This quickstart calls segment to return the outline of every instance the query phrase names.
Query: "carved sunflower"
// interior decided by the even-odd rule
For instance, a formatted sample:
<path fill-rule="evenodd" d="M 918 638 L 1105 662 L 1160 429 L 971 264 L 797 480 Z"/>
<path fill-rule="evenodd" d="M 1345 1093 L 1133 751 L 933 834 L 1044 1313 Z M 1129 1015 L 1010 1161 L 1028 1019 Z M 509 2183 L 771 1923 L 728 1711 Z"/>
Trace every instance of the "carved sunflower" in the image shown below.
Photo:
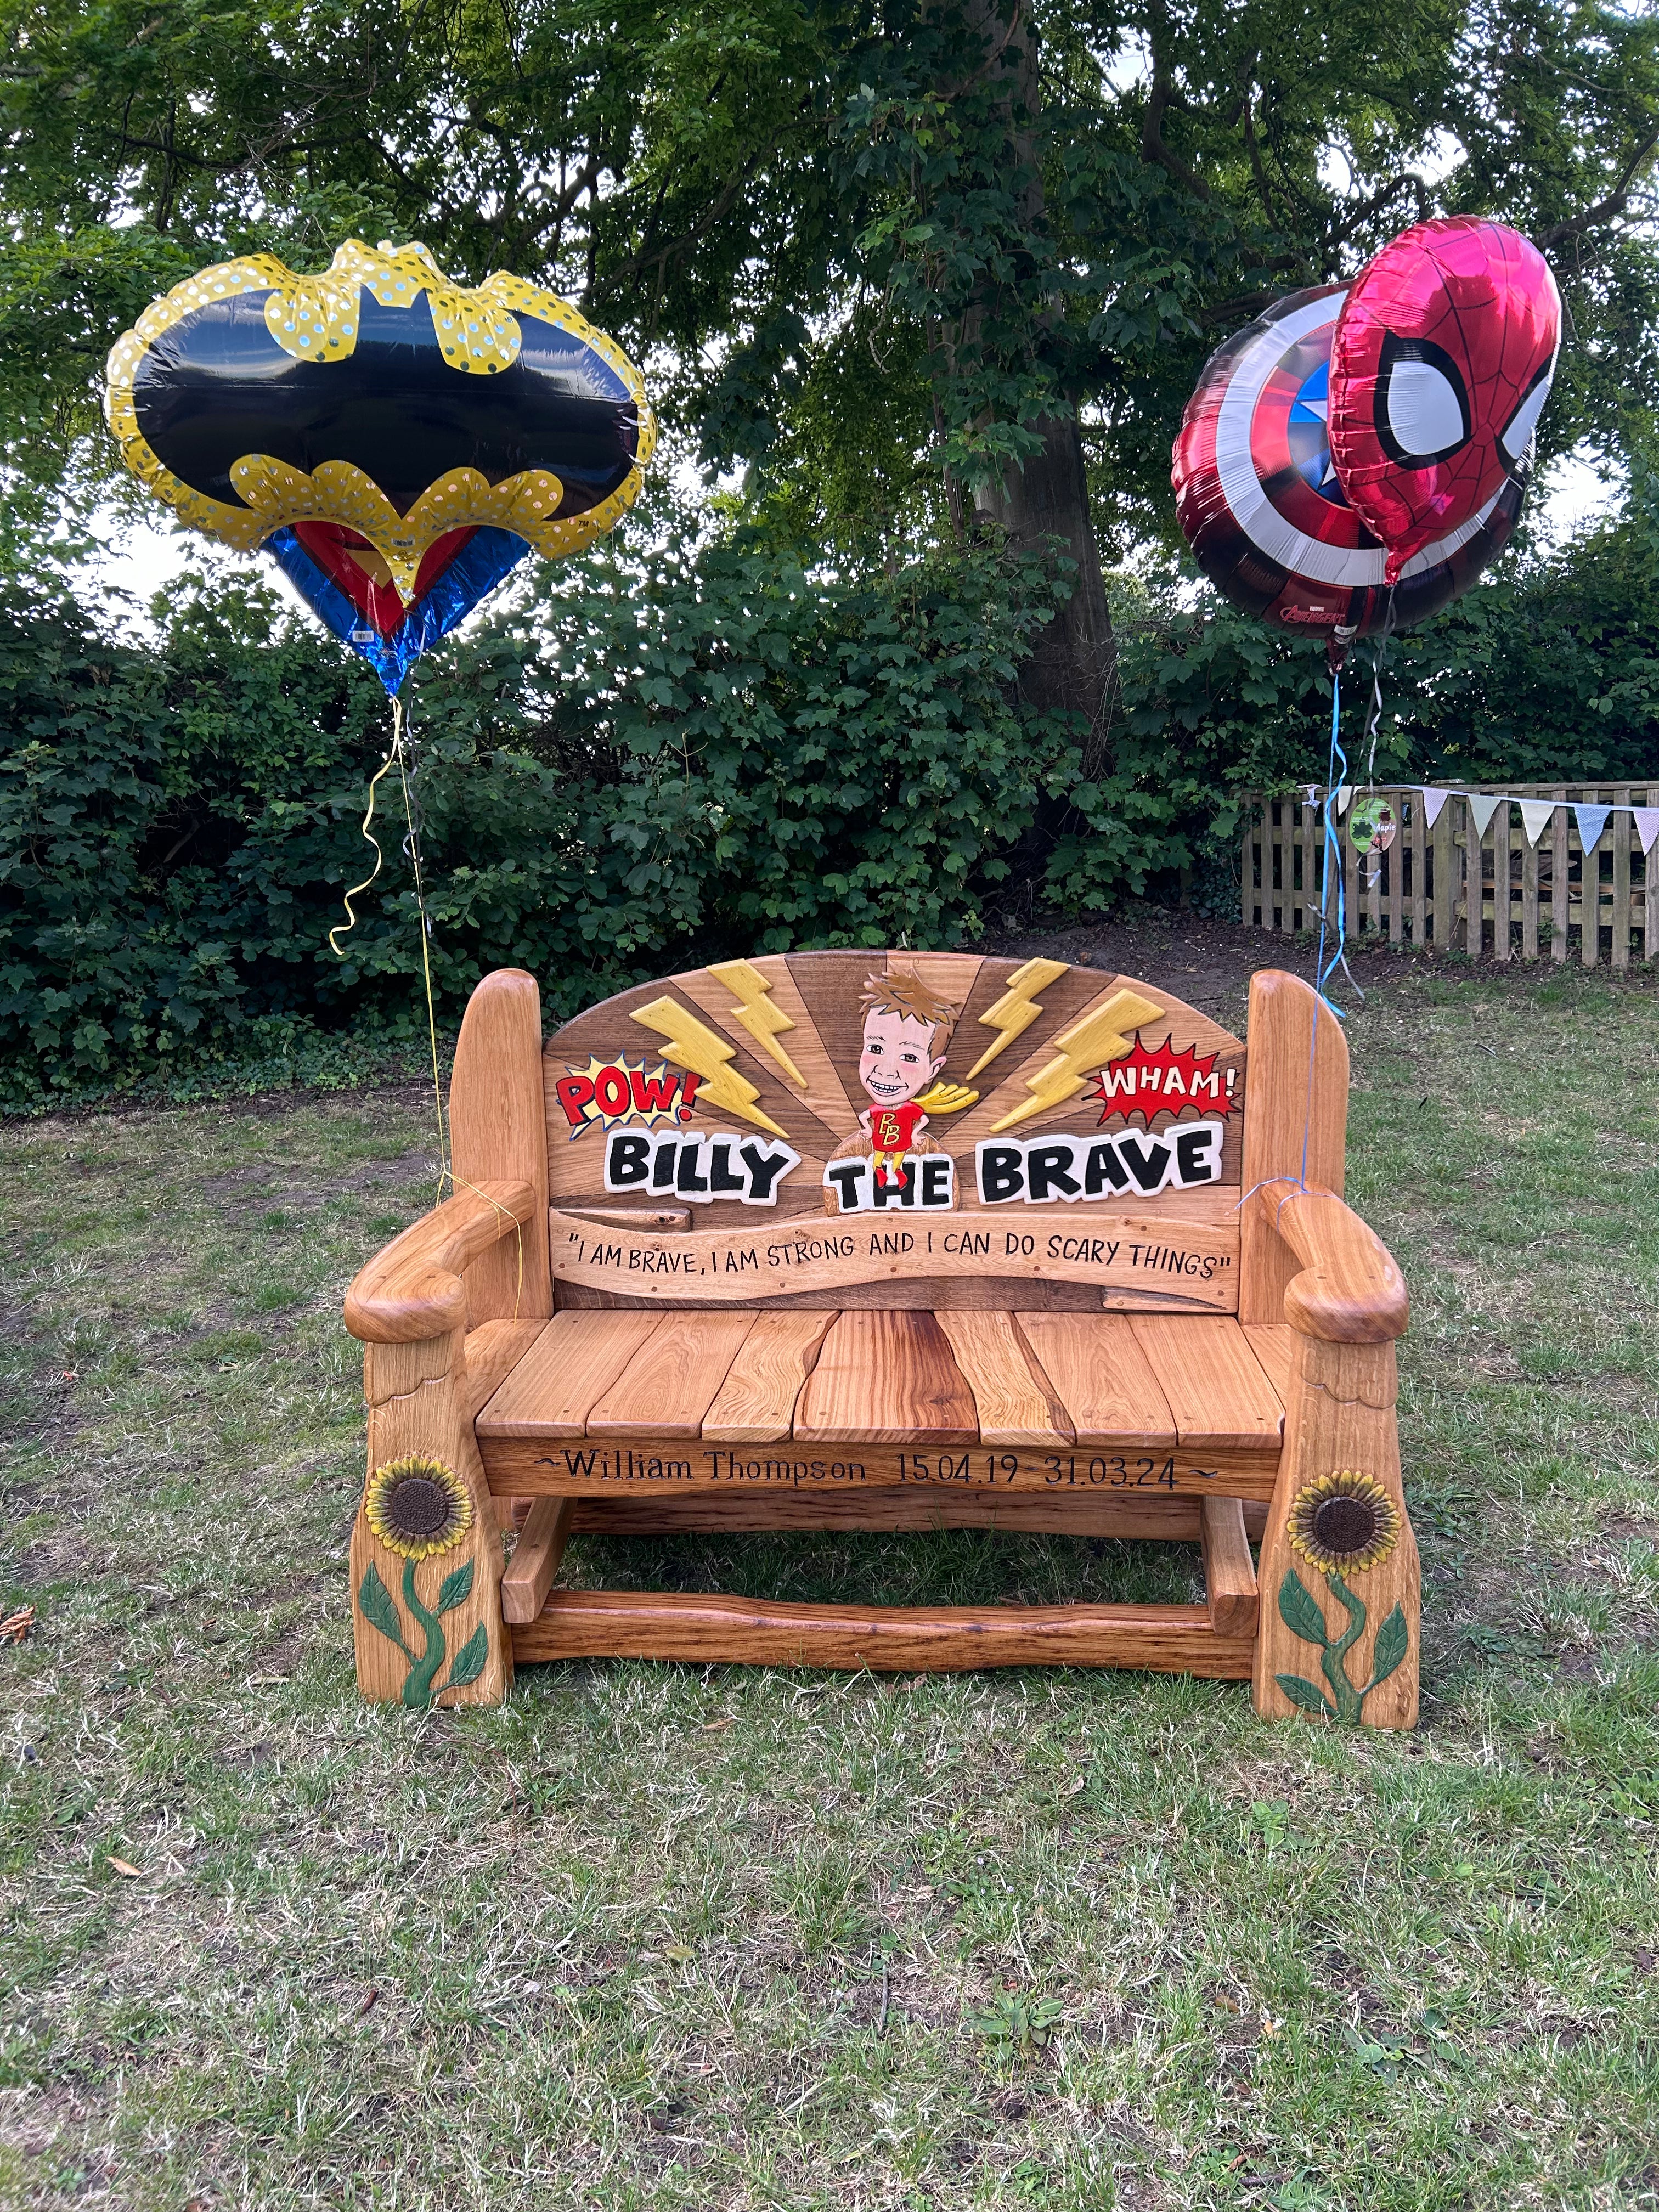
<path fill-rule="evenodd" d="M 1401 1526 L 1401 1513 L 1384 1487 L 1370 1475 L 1349 1470 L 1334 1471 L 1303 1487 L 1291 1504 L 1287 1529 L 1290 1544 L 1310 1565 L 1328 1574 L 1349 1575 L 1365 1571 L 1388 1559 L 1398 1544 Z"/>
<path fill-rule="evenodd" d="M 460 1477 L 442 1462 L 410 1455 L 383 1464 L 370 1474 L 366 1510 L 370 1527 L 387 1548 L 412 1561 L 447 1551 L 460 1542 L 473 1522 L 471 1495 Z"/>

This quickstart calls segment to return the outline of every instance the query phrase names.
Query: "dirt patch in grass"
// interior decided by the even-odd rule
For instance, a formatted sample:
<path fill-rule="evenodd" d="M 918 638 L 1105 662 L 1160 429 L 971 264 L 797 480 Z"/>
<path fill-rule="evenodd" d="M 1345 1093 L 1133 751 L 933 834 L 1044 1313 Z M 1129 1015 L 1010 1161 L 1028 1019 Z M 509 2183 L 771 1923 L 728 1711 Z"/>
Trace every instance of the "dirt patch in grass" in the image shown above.
<path fill-rule="evenodd" d="M 1260 968 L 1279 968 L 1313 981 L 1318 971 L 1318 944 L 1313 935 L 1279 935 L 1221 919 L 1152 908 L 1109 922 L 1048 932 L 1010 932 L 987 939 L 982 949 L 1000 956 L 1024 958 L 1041 954 L 1168 985 L 1171 991 L 1227 1027 L 1242 1025 L 1249 977 Z M 1370 946 L 1350 941 L 1345 949 L 1348 970 L 1367 998 L 1400 983 L 1431 980 L 1452 991 L 1534 999 L 1540 989 L 1560 983 L 1646 993 L 1659 991 L 1659 966 L 1588 971 L 1546 961 L 1501 963 L 1435 951 Z M 1352 985 L 1339 968 L 1330 988 L 1334 997 L 1346 1007 L 1358 1003 Z M 1333 941 L 1325 947 L 1328 962 L 1336 951 Z"/>

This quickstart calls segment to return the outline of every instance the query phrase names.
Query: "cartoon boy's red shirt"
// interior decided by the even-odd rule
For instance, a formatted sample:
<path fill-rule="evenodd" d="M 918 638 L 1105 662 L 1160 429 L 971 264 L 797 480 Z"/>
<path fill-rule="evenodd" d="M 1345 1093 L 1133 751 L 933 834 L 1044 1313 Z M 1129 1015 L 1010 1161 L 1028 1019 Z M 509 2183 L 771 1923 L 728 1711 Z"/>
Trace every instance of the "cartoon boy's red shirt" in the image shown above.
<path fill-rule="evenodd" d="M 894 1107 L 876 1107 L 872 1109 L 871 1133 L 873 1148 L 880 1152 L 902 1153 L 908 1150 L 914 1140 L 916 1125 L 927 1118 L 923 1108 L 914 1100 Z"/>

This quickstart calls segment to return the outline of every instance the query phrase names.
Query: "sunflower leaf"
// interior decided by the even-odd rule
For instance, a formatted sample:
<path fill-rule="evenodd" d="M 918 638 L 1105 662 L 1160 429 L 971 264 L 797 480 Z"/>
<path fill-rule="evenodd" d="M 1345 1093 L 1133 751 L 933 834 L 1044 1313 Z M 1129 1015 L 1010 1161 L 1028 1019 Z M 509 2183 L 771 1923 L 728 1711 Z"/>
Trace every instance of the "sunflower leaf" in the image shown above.
<path fill-rule="evenodd" d="M 1329 1642 L 1323 1611 L 1293 1569 L 1288 1571 L 1279 1589 L 1278 1602 L 1281 1620 L 1299 1639 L 1324 1648 Z"/>
<path fill-rule="evenodd" d="M 400 1619 L 394 1602 L 374 1565 L 371 1563 L 367 1569 L 358 1592 L 358 1607 L 363 1616 L 385 1636 L 407 1654 L 409 1649 L 403 1636 Z"/>
<path fill-rule="evenodd" d="M 1373 1674 L 1367 1690 L 1376 1688 L 1395 1671 L 1406 1657 L 1409 1644 L 1409 1629 L 1401 1607 L 1398 1603 L 1377 1630 L 1373 1652 Z"/>
<path fill-rule="evenodd" d="M 474 1574 L 474 1562 L 469 1559 L 446 1576 L 438 1593 L 436 1611 L 441 1614 L 462 1604 L 471 1593 Z"/>
<path fill-rule="evenodd" d="M 1291 1703 L 1299 1708 L 1328 1719 L 1334 1717 L 1328 1702 L 1316 1686 L 1300 1677 L 1280 1674 L 1274 1677 L 1279 1686 Z"/>
<path fill-rule="evenodd" d="M 483 1671 L 488 1657 L 489 1642 L 486 1625 L 481 1621 L 455 1656 L 445 1688 L 463 1687 L 476 1680 Z"/>

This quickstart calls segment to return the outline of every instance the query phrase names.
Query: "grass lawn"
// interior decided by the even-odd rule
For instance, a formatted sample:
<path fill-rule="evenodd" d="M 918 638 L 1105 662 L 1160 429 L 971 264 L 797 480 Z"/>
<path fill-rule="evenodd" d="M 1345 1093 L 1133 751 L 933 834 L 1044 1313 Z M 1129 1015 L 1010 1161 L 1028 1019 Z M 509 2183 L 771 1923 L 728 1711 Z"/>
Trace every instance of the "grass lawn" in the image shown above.
<path fill-rule="evenodd" d="M 0 2205 L 120 2208 L 939 2207 L 1622 2208 L 1659 2204 L 1659 995 L 1651 982 L 1425 971 L 1401 963 L 1356 1015 L 1351 1194 L 1401 1258 L 1415 1301 L 1401 1370 L 1405 1467 L 1425 1566 L 1424 1723 L 1409 1738 L 1257 1724 L 1244 1686 L 1071 1671 L 889 1680 L 613 1662 L 526 1669 L 507 1709 L 416 1717 L 355 1698 L 344 1556 L 362 1470 L 357 1360 L 337 1308 L 355 1267 L 430 1198 L 430 1126 L 414 1093 L 15 1124 L 3 1132 L 4 1606 L 37 1608 L 36 1632 L 0 1655 L 4 1990 L 0 2011 Z M 736 1539 L 676 1546 L 667 1570 L 686 1584 L 903 1600 L 1185 1590 L 1196 1568 L 1184 1551 L 962 1534 L 953 1538 Z M 663 1547 L 577 1541 L 576 1578 L 665 1580 Z"/>

